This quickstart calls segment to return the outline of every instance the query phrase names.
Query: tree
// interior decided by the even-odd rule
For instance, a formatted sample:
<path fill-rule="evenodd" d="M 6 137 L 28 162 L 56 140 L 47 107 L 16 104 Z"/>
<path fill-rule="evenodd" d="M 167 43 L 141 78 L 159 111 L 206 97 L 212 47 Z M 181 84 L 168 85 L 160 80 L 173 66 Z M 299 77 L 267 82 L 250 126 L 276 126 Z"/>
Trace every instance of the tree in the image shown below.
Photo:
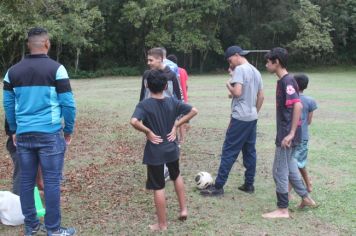
<path fill-rule="evenodd" d="M 40 2 L 36 1 L 16 0 L 12 1 L 8 0 L 3 0 L 0 5 L 0 41 L 1 67 L 3 70 L 7 68 L 22 56 L 25 54 L 25 44 L 26 32 L 31 26 L 36 25 L 40 22 L 40 16 L 37 10 L 40 6 Z"/>
<path fill-rule="evenodd" d="M 320 13 L 320 7 L 312 4 L 309 0 L 300 0 L 300 9 L 292 14 L 295 21 L 298 27 L 299 31 L 297 34 L 296 39 L 289 43 L 288 46 L 292 49 L 294 54 L 305 56 L 315 60 L 320 58 L 325 55 L 333 52 L 333 44 L 331 40 L 330 33 L 332 31 L 331 22 L 327 19 L 322 19 Z"/>
<path fill-rule="evenodd" d="M 129 22 L 133 26 L 140 32 L 137 41 L 144 53 L 147 47 L 151 47 L 163 45 L 166 47 L 183 53 L 192 54 L 195 49 L 200 53 L 200 69 L 202 72 L 204 63 L 209 52 L 223 53 L 220 42 L 217 37 L 220 29 L 220 17 L 221 13 L 228 5 L 226 0 L 188 0 L 171 1 L 163 0 L 151 0 L 147 1 L 130 1 L 124 5 L 122 12 L 123 16 L 122 20 Z"/>
<path fill-rule="evenodd" d="M 79 65 L 79 59 L 82 49 L 92 49 L 97 46 L 94 41 L 92 35 L 95 30 L 99 30 L 100 31 L 103 25 L 103 19 L 99 10 L 98 7 L 89 8 L 87 1 L 83 0 L 71 1 L 73 0 L 65 0 L 61 1 L 56 1 L 57 6 L 60 11 L 57 11 L 61 14 L 56 15 L 54 20 L 60 23 L 60 29 L 58 30 L 55 38 L 57 39 L 57 60 L 59 56 L 58 50 L 64 45 L 67 45 L 75 50 L 75 72 L 77 72 Z"/>
<path fill-rule="evenodd" d="M 334 44 L 336 54 L 335 55 L 336 63 L 345 62 L 349 63 L 351 60 L 356 61 L 356 54 L 354 53 L 356 50 L 356 1 L 352 0 L 313 0 L 313 3 L 319 5 L 321 8 L 321 13 L 323 17 L 327 17 L 332 22 L 332 26 L 334 30 L 331 32 L 332 40 Z"/>
<path fill-rule="evenodd" d="M 93 48 L 95 44 L 91 36 L 93 31 L 101 27 L 103 22 L 99 11 L 97 7 L 89 8 L 86 0 L 70 1 L 72 0 L 40 0 L 36 1 L 24 0 L 3 0 L 0 5 L 0 39 L 1 65 L 3 69 L 7 68 L 17 60 L 18 60 L 20 53 L 23 57 L 26 49 L 25 45 L 26 33 L 31 27 L 38 26 L 46 28 L 49 32 L 52 41 L 57 47 L 57 60 L 59 60 L 61 46 L 64 45 L 75 49 L 76 53 L 75 68 L 78 69 L 80 50 L 84 48 Z"/>

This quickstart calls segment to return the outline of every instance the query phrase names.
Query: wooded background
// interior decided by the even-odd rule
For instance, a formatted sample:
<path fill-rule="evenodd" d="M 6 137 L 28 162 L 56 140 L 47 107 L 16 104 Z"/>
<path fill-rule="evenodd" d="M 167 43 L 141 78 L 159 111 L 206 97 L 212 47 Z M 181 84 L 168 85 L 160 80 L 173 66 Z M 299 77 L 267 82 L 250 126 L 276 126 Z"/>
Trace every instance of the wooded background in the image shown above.
<path fill-rule="evenodd" d="M 121 74 L 128 75 L 138 73 L 145 67 L 145 54 L 150 47 L 163 46 L 167 48 L 168 53 L 175 53 L 179 59 L 179 65 L 186 68 L 191 72 L 203 72 L 219 70 L 228 67 L 223 57 L 223 51 L 230 45 L 237 44 L 246 49 L 268 49 L 278 46 L 289 48 L 292 64 L 323 65 L 355 64 L 356 60 L 356 0 L 135 0 L 0 0 L 0 73 L 4 71 L 19 60 L 27 53 L 26 44 L 26 34 L 29 28 L 36 26 L 43 26 L 50 32 L 52 47 L 50 56 L 66 66 L 71 71 L 77 73 L 84 71 L 101 71 L 108 74 Z M 264 66 L 263 53 L 250 55 L 250 60 Z"/>

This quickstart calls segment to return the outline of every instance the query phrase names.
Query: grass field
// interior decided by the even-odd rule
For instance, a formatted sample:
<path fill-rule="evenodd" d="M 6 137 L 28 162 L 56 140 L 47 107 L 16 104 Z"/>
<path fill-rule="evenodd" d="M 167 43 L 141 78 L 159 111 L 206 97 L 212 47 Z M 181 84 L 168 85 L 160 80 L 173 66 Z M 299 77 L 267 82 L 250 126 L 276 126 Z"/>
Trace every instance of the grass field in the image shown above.
<path fill-rule="evenodd" d="M 233 167 L 222 198 L 202 198 L 194 185 L 194 175 L 200 171 L 208 171 L 215 176 L 218 168 L 221 149 L 230 114 L 230 104 L 225 87 L 226 76 L 191 76 L 189 82 L 189 90 L 190 102 L 199 109 L 199 114 L 191 123 L 192 127 L 181 150 L 181 169 L 186 185 L 189 210 L 189 218 L 184 224 L 177 220 L 178 206 L 171 182 L 166 189 L 168 205 L 169 229 L 164 235 L 356 235 L 356 99 L 356 71 L 332 73 L 310 73 L 311 82 L 306 92 L 317 100 L 319 108 L 315 113 L 314 121 L 310 128 L 310 151 L 308 167 L 313 181 L 314 189 L 312 196 L 320 205 L 317 209 L 298 210 L 296 206 L 300 200 L 296 198 L 290 205 L 292 219 L 276 220 L 262 219 L 261 214 L 274 209 L 276 204 L 275 187 L 271 173 L 274 151 L 275 121 L 275 87 L 276 79 L 273 75 L 263 74 L 265 93 L 265 101 L 259 118 L 257 146 L 258 157 L 255 194 L 249 195 L 237 190 L 238 186 L 243 183 L 243 169 L 241 156 Z M 75 138 L 67 152 L 64 174 L 65 178 L 62 206 L 63 225 L 75 226 L 81 235 L 150 235 L 147 226 L 155 221 L 152 194 L 144 190 L 146 174 L 145 166 L 141 164 L 145 139 L 143 134 L 136 131 L 127 123 L 138 100 L 140 84 L 140 77 L 129 78 L 111 78 L 84 80 L 73 80 L 72 85 L 77 102 L 78 112 Z M 1 147 L 0 184 L 1 190 L 10 189 L 11 161 L 5 150 L 5 134 L 2 133 L 3 141 Z M 0 235 L 20 235 L 23 227 L 11 227 L 0 225 Z"/>

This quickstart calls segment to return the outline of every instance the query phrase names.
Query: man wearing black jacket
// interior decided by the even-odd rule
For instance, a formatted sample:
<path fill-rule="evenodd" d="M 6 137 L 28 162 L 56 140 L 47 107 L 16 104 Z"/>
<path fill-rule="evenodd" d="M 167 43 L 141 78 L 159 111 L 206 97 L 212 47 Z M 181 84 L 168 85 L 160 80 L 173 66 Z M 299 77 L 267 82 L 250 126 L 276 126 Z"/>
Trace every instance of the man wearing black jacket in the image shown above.
<path fill-rule="evenodd" d="M 147 62 L 147 63 L 151 70 L 154 69 L 163 71 L 165 76 L 167 79 L 167 88 L 164 92 L 164 96 L 167 97 L 174 97 L 178 99 L 179 100 L 181 100 L 181 94 L 178 80 L 174 72 L 171 71 L 170 68 L 163 63 L 163 52 L 161 48 L 153 48 L 148 51 Z M 140 101 L 141 101 L 151 96 L 150 92 L 147 86 L 147 78 L 150 70 L 148 70 L 144 72 L 142 79 L 142 83 L 140 97 Z"/>

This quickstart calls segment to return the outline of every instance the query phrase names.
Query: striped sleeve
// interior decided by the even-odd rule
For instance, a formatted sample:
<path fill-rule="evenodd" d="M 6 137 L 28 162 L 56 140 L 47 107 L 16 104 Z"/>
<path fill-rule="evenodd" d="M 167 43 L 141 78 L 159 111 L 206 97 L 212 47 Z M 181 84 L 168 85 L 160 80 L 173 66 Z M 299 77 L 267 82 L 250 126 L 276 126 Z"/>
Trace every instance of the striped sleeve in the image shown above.
<path fill-rule="evenodd" d="M 67 72 L 63 65 L 62 65 L 57 69 L 56 76 L 56 91 L 57 93 L 61 93 L 70 92 L 71 90 L 70 82 L 69 81 L 69 77 Z"/>
<path fill-rule="evenodd" d="M 68 73 L 67 72 L 63 65 L 61 65 L 58 69 L 56 73 L 56 90 L 59 102 L 63 116 L 65 125 L 63 131 L 64 133 L 69 134 L 73 133 L 75 123 L 76 111 L 76 106 L 69 79 Z"/>

